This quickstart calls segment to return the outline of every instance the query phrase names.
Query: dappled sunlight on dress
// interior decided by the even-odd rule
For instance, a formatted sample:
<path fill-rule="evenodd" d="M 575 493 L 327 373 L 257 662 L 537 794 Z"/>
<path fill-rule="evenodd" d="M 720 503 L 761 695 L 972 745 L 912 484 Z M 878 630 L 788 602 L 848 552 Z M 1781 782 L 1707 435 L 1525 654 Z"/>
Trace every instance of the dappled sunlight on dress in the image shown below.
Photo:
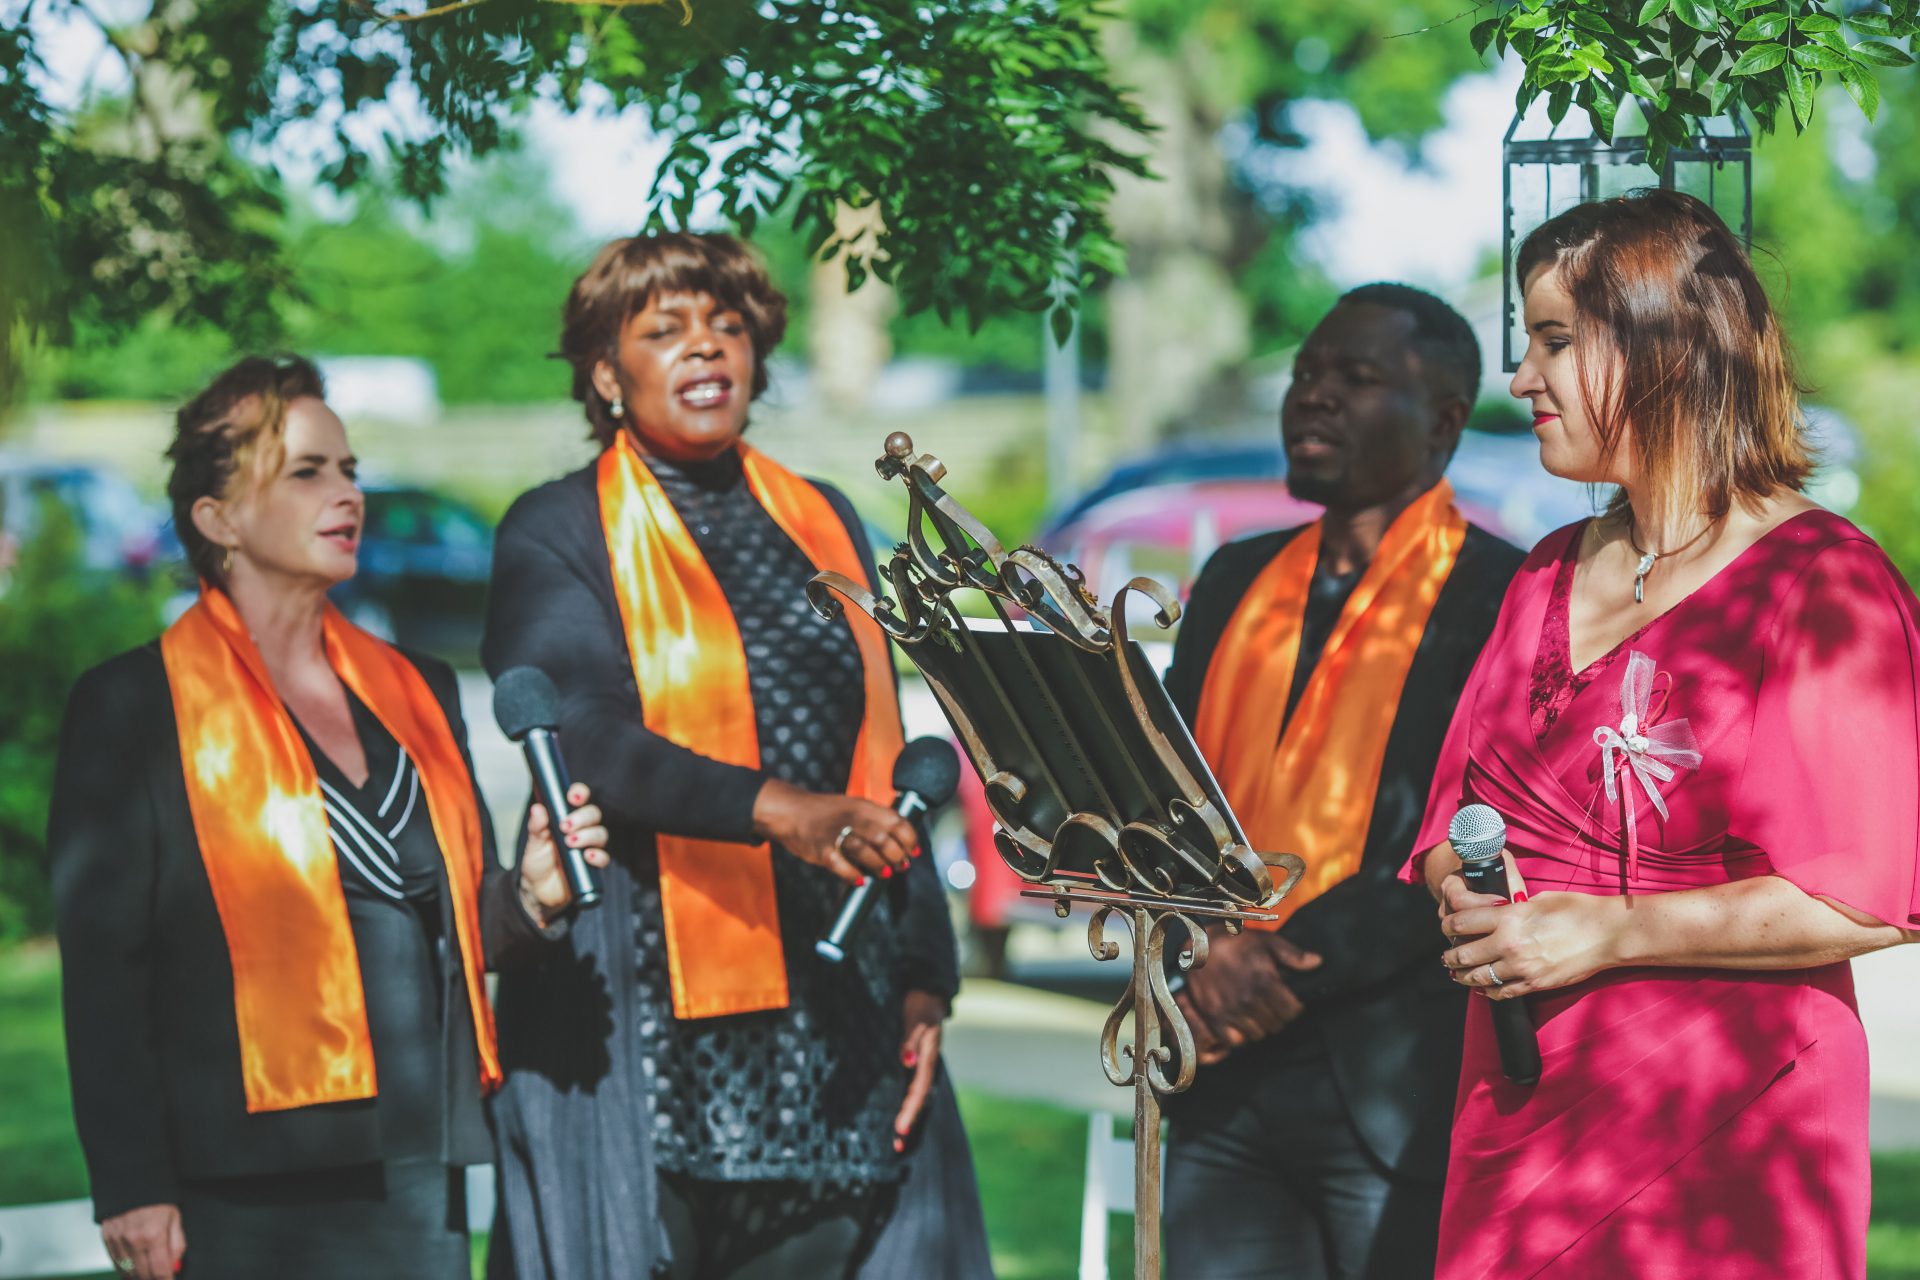
<path fill-rule="evenodd" d="M 1920 851 L 1920 756 L 1915 713 L 1920 680 L 1920 607 L 1880 549 L 1844 519 L 1818 510 L 1784 521 L 1691 595 L 1578 674 L 1566 659 L 1567 598 L 1583 525 L 1543 540 L 1515 581 L 1448 735 L 1416 850 L 1437 845 L 1461 803 L 1488 803 L 1506 818 L 1511 849 L 1531 891 L 1647 895 L 1772 874 L 1903 927 L 1916 921 L 1916 856 Z M 1439 1256 L 1442 1280 L 1537 1276 L 1861 1276 L 1868 1204 L 1866 1052 L 1847 964 L 1778 971 L 1648 968 L 1611 970 L 1572 987 L 1530 997 L 1544 1062 L 1537 1086 L 1514 1086 L 1501 1075 L 1486 1002 L 1471 1001 Z M 1698 748 L 1638 777 L 1621 746 L 1656 733 Z M 1639 661 L 1651 675 L 1644 724 L 1623 720 L 1622 682 Z M 1637 852 L 1628 858 L 1625 818 L 1630 805 Z M 1617 770 L 1611 801 L 1603 771 Z"/>

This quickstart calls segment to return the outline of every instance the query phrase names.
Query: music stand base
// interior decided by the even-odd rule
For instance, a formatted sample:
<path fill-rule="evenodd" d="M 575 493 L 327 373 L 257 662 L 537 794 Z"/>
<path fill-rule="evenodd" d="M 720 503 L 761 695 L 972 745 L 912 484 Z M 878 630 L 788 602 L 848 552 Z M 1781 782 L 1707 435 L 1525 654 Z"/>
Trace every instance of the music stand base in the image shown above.
<path fill-rule="evenodd" d="M 1184 972 L 1205 964 L 1208 937 L 1192 916 L 1222 919 L 1234 933 L 1243 922 L 1275 920 L 1272 912 L 1234 910 L 1201 903 L 1096 892 L 1025 890 L 1023 896 L 1052 899 L 1057 916 L 1068 917 L 1073 902 L 1096 907 L 1088 928 L 1089 948 L 1097 962 L 1117 959 L 1120 947 L 1103 934 L 1108 916 L 1125 912 L 1134 941 L 1129 985 L 1109 1013 L 1101 1035 L 1101 1062 L 1111 1083 L 1134 1090 L 1134 1280 L 1159 1280 L 1161 1273 L 1161 1095 L 1182 1092 L 1192 1084 L 1197 1064 L 1190 1028 L 1171 991 L 1166 972 L 1167 929 L 1177 924 L 1186 931 L 1191 953 L 1176 960 Z M 1131 1043 L 1120 1043 L 1121 1029 L 1130 1014 L 1133 1020 Z"/>

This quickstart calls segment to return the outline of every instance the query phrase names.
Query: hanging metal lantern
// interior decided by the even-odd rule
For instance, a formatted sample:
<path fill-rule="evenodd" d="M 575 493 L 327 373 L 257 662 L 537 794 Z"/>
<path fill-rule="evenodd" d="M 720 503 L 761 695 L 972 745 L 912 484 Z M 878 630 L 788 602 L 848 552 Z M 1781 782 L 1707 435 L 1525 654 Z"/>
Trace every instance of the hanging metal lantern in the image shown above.
<path fill-rule="evenodd" d="M 1752 234 L 1752 153 L 1750 132 L 1738 112 L 1701 123 L 1684 145 L 1671 146 L 1663 172 L 1648 166 L 1644 115 L 1632 100 L 1621 105 L 1615 139 L 1610 143 L 1593 134 L 1583 111 L 1571 111 L 1558 126 L 1551 124 L 1542 103 L 1514 118 L 1504 138 L 1503 219 L 1504 364 L 1509 373 L 1517 368 L 1527 341 L 1522 325 L 1521 282 L 1514 278 L 1514 255 L 1532 228 L 1573 206 L 1652 186 L 1689 192 L 1711 205 L 1750 249 Z"/>

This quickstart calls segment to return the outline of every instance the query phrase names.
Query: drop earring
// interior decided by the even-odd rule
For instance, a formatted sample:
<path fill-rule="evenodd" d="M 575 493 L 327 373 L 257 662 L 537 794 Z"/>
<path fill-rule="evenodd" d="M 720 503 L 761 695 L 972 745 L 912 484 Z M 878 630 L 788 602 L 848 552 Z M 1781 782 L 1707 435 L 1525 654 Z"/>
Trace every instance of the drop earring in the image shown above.
<path fill-rule="evenodd" d="M 620 396 L 616 395 L 612 400 L 609 406 L 609 411 L 612 417 L 616 419 L 623 417 L 624 413 L 624 405 Z"/>

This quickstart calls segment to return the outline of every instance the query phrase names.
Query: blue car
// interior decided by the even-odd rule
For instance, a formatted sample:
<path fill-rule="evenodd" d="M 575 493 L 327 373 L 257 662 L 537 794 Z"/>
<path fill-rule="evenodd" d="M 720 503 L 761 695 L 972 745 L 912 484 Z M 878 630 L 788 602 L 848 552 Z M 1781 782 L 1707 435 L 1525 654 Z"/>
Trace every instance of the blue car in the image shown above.
<path fill-rule="evenodd" d="M 335 588 L 331 598 L 348 618 L 376 635 L 466 666 L 476 660 L 484 618 L 493 540 L 492 523 L 466 504 L 424 488 L 370 484 L 365 487 L 366 514 L 355 577 Z"/>

